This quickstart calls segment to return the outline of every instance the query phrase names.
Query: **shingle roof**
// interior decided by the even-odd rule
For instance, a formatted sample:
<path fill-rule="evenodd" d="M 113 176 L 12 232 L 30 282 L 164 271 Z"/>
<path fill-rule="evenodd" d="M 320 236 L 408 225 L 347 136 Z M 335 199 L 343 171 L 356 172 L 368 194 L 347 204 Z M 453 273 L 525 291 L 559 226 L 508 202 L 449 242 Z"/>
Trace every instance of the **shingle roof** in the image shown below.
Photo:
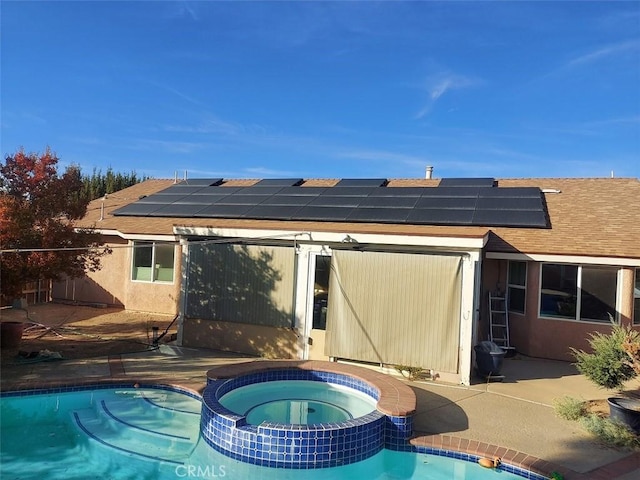
<path fill-rule="evenodd" d="M 558 190 L 562 193 L 547 193 L 545 196 L 550 219 L 551 229 L 547 230 L 537 229 L 533 230 L 494 228 L 487 247 L 487 251 L 506 252 L 522 252 L 532 254 L 550 254 L 606 256 L 613 257 L 640 258 L 640 180 L 633 178 L 603 178 L 565 179 L 549 178 L 545 179 L 506 179 L 499 182 L 502 186 L 538 186 L 542 189 Z"/>
<path fill-rule="evenodd" d="M 226 219 L 210 219 L 127 217 L 114 217 L 111 212 L 138 199 L 144 195 L 151 195 L 172 185 L 174 180 L 148 180 L 90 203 L 87 214 L 78 226 L 93 226 L 102 230 L 115 230 L 125 234 L 173 234 L 173 226 L 192 226 L 196 227 L 326 231 L 431 236 L 481 237 L 491 230 L 487 251 L 500 252 L 518 252 L 532 254 L 553 254 L 640 258 L 640 180 L 633 178 L 592 178 L 580 179 L 537 178 L 533 179 L 498 179 L 500 187 L 538 187 L 544 190 L 557 190 L 562 193 L 546 193 L 545 197 L 551 229 L 516 228 L 377 224 L 373 223 L 305 222 Z M 389 186 L 404 187 L 437 187 L 438 179 L 396 179 L 389 181 Z M 338 179 L 314 179 L 305 181 L 304 186 L 334 186 Z M 236 186 L 251 185 L 259 180 L 233 180 Z M 104 211 L 101 219 L 103 202 Z"/>

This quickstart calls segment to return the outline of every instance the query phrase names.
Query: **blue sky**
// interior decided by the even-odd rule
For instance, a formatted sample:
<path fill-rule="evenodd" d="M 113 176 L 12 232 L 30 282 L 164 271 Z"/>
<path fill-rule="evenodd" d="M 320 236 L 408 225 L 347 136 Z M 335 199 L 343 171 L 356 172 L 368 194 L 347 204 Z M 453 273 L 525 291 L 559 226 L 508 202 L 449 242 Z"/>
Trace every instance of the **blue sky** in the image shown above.
<path fill-rule="evenodd" d="M 28 151 L 41 151 L 49 145 L 65 164 L 78 163 L 87 174 L 95 167 L 171 179 L 177 170 L 180 176 L 240 178 L 293 177 L 349 178 L 354 177 L 423 178 L 426 165 L 434 165 L 434 176 L 547 177 L 640 176 L 640 2 L 219 2 L 81 1 L 17 2 L 4 0 L 1 5 L 1 151 L 6 156 L 21 147 Z"/>

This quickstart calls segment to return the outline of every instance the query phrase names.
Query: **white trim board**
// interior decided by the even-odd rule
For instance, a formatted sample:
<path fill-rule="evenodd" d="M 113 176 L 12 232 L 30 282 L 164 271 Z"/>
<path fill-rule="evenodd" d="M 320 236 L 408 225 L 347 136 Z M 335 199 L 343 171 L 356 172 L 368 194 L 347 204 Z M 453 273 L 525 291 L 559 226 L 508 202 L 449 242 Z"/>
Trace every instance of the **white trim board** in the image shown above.
<path fill-rule="evenodd" d="M 435 247 L 442 247 L 460 249 L 483 249 L 488 239 L 488 234 L 481 237 L 470 238 L 466 237 L 446 237 L 372 234 L 360 233 L 353 233 L 348 231 L 338 232 L 326 232 L 274 230 L 250 229 L 234 229 L 198 227 L 181 227 L 174 227 L 174 234 L 179 235 L 212 236 L 253 239 L 270 238 L 294 238 L 301 242 L 334 243 L 342 243 L 347 237 L 353 242 L 365 244 L 395 245 L 408 246 Z"/>
<path fill-rule="evenodd" d="M 640 267 L 640 259 L 611 257 L 580 256 L 576 255 L 533 254 L 515 253 L 487 252 L 486 259 L 497 259 L 519 261 L 531 261 L 540 262 L 563 263 L 581 264 L 604 265 L 617 266 Z"/>

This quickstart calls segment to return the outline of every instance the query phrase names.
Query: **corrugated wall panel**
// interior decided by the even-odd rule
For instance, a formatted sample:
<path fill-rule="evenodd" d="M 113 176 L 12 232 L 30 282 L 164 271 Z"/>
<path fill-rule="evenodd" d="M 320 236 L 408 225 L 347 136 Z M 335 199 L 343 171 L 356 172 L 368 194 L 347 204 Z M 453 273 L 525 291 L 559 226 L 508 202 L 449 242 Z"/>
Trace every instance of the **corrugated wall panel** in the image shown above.
<path fill-rule="evenodd" d="M 325 354 L 334 357 L 388 364 L 398 364 L 422 367 L 457 373 L 460 326 L 460 313 L 462 265 L 460 256 L 409 254 L 334 250 L 332 260 Z"/>
<path fill-rule="evenodd" d="M 289 327 L 292 323 L 295 251 L 290 247 L 219 244 L 190 244 L 189 249 L 189 257 L 186 306 L 187 317 L 281 327 Z"/>

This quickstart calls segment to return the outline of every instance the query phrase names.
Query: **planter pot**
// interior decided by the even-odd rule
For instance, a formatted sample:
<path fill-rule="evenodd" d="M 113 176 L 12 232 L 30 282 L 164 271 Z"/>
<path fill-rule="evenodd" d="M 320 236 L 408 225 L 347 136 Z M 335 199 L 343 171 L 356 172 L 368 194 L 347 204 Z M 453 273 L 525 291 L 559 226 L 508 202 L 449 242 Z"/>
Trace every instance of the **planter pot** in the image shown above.
<path fill-rule="evenodd" d="M 5 321 L 7 322 L 0 322 L 0 347 L 5 348 L 18 348 L 19 344 L 20 344 L 24 328 L 24 322 Z"/>
<path fill-rule="evenodd" d="M 620 422 L 628 427 L 637 434 L 640 434 L 640 400 L 618 397 L 607 398 L 610 409 L 610 419 Z"/>

